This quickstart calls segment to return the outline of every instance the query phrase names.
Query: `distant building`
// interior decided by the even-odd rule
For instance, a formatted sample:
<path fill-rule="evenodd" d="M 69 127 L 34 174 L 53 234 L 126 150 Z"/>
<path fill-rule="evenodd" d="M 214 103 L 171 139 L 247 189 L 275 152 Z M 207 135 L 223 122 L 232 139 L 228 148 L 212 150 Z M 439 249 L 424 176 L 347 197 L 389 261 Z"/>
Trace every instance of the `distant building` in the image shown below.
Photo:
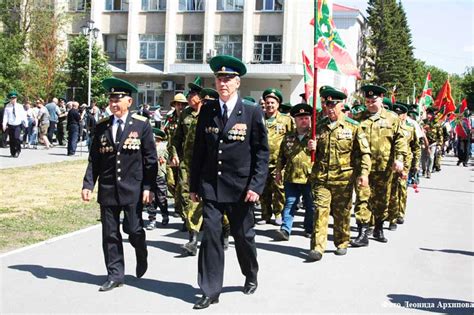
<path fill-rule="evenodd" d="M 184 90 L 196 75 L 201 75 L 205 86 L 212 87 L 214 79 L 207 62 L 215 54 L 230 54 L 242 59 L 247 64 L 248 72 L 241 84 L 241 94 L 260 98 L 262 91 L 269 87 L 282 89 L 285 101 L 300 102 L 299 94 L 304 91 L 302 58 L 302 49 L 312 60 L 313 32 L 310 22 L 313 16 L 313 0 L 307 0 L 121 0 L 103 0 L 90 2 L 86 0 L 55 0 L 66 5 L 70 12 L 77 13 L 67 32 L 69 38 L 80 34 L 80 27 L 90 18 L 100 30 L 98 41 L 109 57 L 110 66 L 115 75 L 135 83 L 139 87 L 138 103 L 161 104 L 166 108 L 176 92 Z M 354 60 L 361 64 L 360 53 L 364 46 L 364 35 L 367 23 L 359 10 L 334 4 L 334 19 L 341 36 Z M 355 79 L 326 70 L 319 73 L 318 85 L 328 84 L 345 89 L 350 93 L 356 89 Z"/>

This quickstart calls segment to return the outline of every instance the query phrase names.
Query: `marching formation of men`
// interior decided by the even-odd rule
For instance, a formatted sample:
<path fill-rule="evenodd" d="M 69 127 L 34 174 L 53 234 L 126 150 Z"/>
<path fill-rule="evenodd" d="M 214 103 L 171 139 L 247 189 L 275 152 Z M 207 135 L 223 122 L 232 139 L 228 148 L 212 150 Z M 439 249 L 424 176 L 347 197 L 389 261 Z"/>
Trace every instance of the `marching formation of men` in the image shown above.
<path fill-rule="evenodd" d="M 102 84 L 109 94 L 109 115 L 96 121 L 92 127 L 88 165 L 84 177 L 81 197 L 85 201 L 90 201 L 97 182 L 102 226 L 102 245 L 108 277 L 98 291 L 109 291 L 124 284 L 124 257 L 120 223 L 135 250 L 137 278 L 143 277 L 148 268 L 148 252 L 142 211 L 148 210 L 147 231 L 158 227 L 157 214 L 161 211 L 163 226 L 168 224 L 170 215 L 181 218 L 183 232 L 188 232 L 189 240 L 181 246 L 183 256 L 198 256 L 198 282 L 203 295 L 194 305 L 194 309 L 202 309 L 218 302 L 223 286 L 224 252 L 229 246 L 229 236 L 233 237 L 240 268 L 244 279 L 243 294 L 253 294 L 258 288 L 258 265 L 254 224 L 273 224 L 279 227 L 274 232 L 275 241 L 291 241 L 296 213 L 304 209 L 303 235 L 308 238 L 308 261 L 320 261 L 325 253 L 328 239 L 329 217 L 333 217 L 333 240 L 338 257 L 345 255 L 348 249 L 369 246 L 369 239 L 384 243 L 388 242 L 384 228 L 394 231 L 405 222 L 408 186 L 418 184 L 420 175 L 429 179 L 432 173 L 441 171 L 441 159 L 445 149 L 444 143 L 455 134 L 459 144 L 453 148 L 459 157 L 458 165 L 467 166 L 470 148 L 471 127 L 467 109 L 454 129 L 436 117 L 434 109 L 428 108 L 421 119 L 417 106 L 388 100 L 386 88 L 371 84 L 360 87 L 364 103 L 347 104 L 348 95 L 342 90 L 329 86 L 320 87 L 321 108 L 316 113 L 303 97 L 302 102 L 293 106 L 286 103 L 280 89 L 270 87 L 263 92 L 260 101 L 239 95 L 239 88 L 247 70 L 242 61 L 231 56 L 219 55 L 208 62 L 215 77 L 215 89 L 203 87 L 200 76 L 188 84 L 187 92 L 175 94 L 168 115 L 153 127 L 145 116 L 130 112 L 136 87 L 127 81 L 116 78 L 106 78 Z M 79 125 L 71 127 L 72 121 L 82 121 L 76 104 L 66 113 L 63 101 L 54 100 L 50 105 L 37 105 L 53 112 L 49 127 L 41 131 L 46 144 L 52 141 L 52 130 L 58 129 L 57 139 L 61 144 L 66 138 L 66 125 L 69 138 L 78 138 Z M 1 116 L 3 131 L 9 134 L 11 155 L 17 158 L 21 150 L 20 129 L 28 126 L 28 117 L 22 105 L 17 102 L 17 92 L 10 92 Z M 353 210 L 358 234 L 351 240 L 350 219 Z M 174 199 L 174 213 L 169 214 L 167 195 Z M 74 154 L 76 144 L 72 142 L 68 152 Z"/>

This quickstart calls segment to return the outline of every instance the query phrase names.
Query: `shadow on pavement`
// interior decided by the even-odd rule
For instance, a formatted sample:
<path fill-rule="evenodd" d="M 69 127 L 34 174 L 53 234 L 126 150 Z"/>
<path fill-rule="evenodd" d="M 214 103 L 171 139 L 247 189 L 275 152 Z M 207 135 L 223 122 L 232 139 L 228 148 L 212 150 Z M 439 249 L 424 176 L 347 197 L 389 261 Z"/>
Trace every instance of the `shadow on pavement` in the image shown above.
<path fill-rule="evenodd" d="M 135 276 L 125 275 L 125 284 L 129 286 L 135 287 L 143 290 L 153 292 L 165 296 L 179 299 L 189 303 L 195 303 L 200 289 L 195 288 L 191 285 L 184 283 L 169 282 L 144 278 L 138 279 Z M 13 265 L 8 268 L 29 272 L 34 276 L 40 279 L 46 279 L 50 277 L 57 279 L 80 283 L 86 283 L 97 286 L 106 281 L 106 276 L 100 276 L 81 271 L 60 268 L 44 267 L 40 265 Z M 229 287 L 224 288 L 223 292 L 229 292 L 242 290 L 242 287 Z"/>
<path fill-rule="evenodd" d="M 450 314 L 473 314 L 474 308 L 474 302 L 459 300 L 448 299 L 440 298 L 424 298 L 419 296 L 402 294 L 389 294 L 387 296 L 392 304 L 393 305 L 387 305 L 387 307 L 396 308 L 400 307 L 402 308 L 413 309 L 435 313 Z"/>
<path fill-rule="evenodd" d="M 307 252 L 308 250 L 293 246 L 279 245 L 272 244 L 266 243 L 260 243 L 256 242 L 256 247 L 261 250 L 273 251 L 274 252 L 293 256 L 306 260 L 308 256 L 307 257 Z M 284 243 L 282 242 L 278 242 L 278 244 Z"/>
<path fill-rule="evenodd" d="M 424 248 L 420 248 L 420 250 L 427 251 L 436 252 L 440 252 L 454 254 L 459 254 L 469 256 L 473 256 L 474 258 L 474 252 L 466 251 L 462 250 L 446 249 L 434 249 Z"/>

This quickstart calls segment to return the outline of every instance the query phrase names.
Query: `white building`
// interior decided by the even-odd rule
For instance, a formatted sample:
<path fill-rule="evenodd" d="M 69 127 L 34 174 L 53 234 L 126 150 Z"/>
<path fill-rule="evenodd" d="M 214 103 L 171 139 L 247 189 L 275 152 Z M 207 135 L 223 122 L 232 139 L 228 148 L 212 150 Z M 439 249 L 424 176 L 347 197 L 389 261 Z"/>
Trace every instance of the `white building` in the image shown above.
<path fill-rule="evenodd" d="M 207 63 L 208 59 L 217 54 L 231 54 L 246 62 L 248 72 L 242 81 L 241 96 L 249 95 L 258 99 L 266 88 L 274 87 L 282 90 L 285 100 L 294 104 L 300 101 L 299 94 L 304 91 L 302 55 L 303 49 L 312 60 L 313 31 L 310 21 L 313 16 L 313 0 L 95 0 L 67 0 L 69 11 L 78 13 L 68 31 L 69 36 L 80 33 L 80 27 L 90 18 L 101 32 L 98 41 L 109 56 L 110 66 L 115 75 L 135 83 L 140 89 L 138 103 L 162 104 L 166 108 L 176 92 L 184 90 L 197 75 L 202 76 L 205 87 L 213 87 L 214 78 Z M 334 19 L 342 38 L 354 60 L 358 60 L 365 20 L 359 10 L 334 5 Z M 318 80 L 318 85 L 329 84 L 352 92 L 355 88 L 355 79 L 329 71 L 321 71 Z"/>

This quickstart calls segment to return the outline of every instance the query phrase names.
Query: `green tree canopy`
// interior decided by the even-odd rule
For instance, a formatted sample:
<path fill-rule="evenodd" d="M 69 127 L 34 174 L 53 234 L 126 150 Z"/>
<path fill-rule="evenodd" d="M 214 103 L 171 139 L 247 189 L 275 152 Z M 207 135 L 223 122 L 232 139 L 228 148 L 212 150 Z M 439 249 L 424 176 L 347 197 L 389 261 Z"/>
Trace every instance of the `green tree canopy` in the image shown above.
<path fill-rule="evenodd" d="M 87 102 L 88 84 L 88 66 L 89 50 L 88 37 L 81 35 L 79 35 L 70 42 L 67 60 L 67 67 L 70 72 L 70 76 L 69 87 L 83 87 L 75 93 L 75 100 L 81 103 Z M 103 52 L 101 48 L 94 43 L 92 46 L 92 65 L 91 92 L 92 98 L 98 99 L 102 99 L 106 91 L 104 89 L 101 83 L 103 79 L 112 76 L 112 72 L 108 66 L 108 58 Z"/>

